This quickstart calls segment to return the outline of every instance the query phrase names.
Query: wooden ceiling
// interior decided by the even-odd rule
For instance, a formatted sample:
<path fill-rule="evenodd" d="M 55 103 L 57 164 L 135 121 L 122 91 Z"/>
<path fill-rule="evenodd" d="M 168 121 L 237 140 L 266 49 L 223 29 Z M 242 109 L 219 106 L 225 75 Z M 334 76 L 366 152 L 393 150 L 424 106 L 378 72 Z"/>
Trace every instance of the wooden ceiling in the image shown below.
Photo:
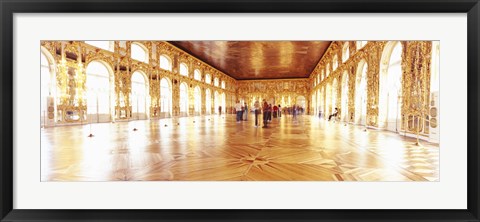
<path fill-rule="evenodd" d="M 225 73 L 238 80 L 257 79 L 305 78 L 309 76 L 331 43 L 330 41 L 170 41 L 170 43 L 203 61 L 215 68 Z"/>

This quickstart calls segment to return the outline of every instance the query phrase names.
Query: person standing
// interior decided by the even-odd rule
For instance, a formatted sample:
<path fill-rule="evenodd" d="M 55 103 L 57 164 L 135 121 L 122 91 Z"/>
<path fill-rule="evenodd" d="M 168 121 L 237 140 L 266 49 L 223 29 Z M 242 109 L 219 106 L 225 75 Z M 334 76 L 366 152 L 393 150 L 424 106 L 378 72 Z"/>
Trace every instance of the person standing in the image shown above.
<path fill-rule="evenodd" d="M 248 120 L 248 114 L 249 110 L 246 101 L 244 104 L 244 107 L 243 120 L 246 121 Z"/>
<path fill-rule="evenodd" d="M 271 121 L 272 117 L 272 111 L 273 109 L 271 104 L 269 104 L 268 109 L 268 121 L 272 122 Z"/>
<path fill-rule="evenodd" d="M 268 102 L 267 104 L 266 100 L 264 100 L 263 107 L 263 124 L 264 124 L 262 128 L 267 128 L 268 126 Z"/>
<path fill-rule="evenodd" d="M 254 104 L 255 120 L 255 127 L 258 127 L 258 116 L 260 112 L 260 108 L 261 108 L 258 99 L 257 102 L 256 100 Z"/>
<path fill-rule="evenodd" d="M 275 105 L 274 104 L 273 111 L 273 118 L 277 118 L 278 114 L 278 107 Z"/>
<path fill-rule="evenodd" d="M 282 111 L 280 103 L 278 106 L 278 113 L 279 117 L 281 117 Z"/>
<path fill-rule="evenodd" d="M 222 110 L 222 106 L 219 106 L 218 111 L 219 111 L 219 115 L 221 115 Z"/>
<path fill-rule="evenodd" d="M 240 121 L 241 114 L 242 108 L 242 107 L 239 101 L 238 100 L 235 106 L 236 114 L 237 114 L 236 119 L 238 124 Z"/>
<path fill-rule="evenodd" d="M 296 121 L 297 119 L 297 108 L 295 104 L 294 104 L 292 108 L 293 120 Z"/>

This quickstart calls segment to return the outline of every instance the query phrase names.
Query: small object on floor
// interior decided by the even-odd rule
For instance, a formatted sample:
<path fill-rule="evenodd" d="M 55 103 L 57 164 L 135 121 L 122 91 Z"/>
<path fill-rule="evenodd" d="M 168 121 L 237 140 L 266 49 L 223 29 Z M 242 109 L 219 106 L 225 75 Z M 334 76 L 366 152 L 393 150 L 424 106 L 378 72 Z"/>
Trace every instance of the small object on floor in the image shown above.
<path fill-rule="evenodd" d="M 177 125 L 180 125 L 180 123 L 177 123 Z"/>
<path fill-rule="evenodd" d="M 166 127 L 167 127 L 167 124 L 163 125 Z"/>
<path fill-rule="evenodd" d="M 88 136 L 89 137 L 94 137 L 94 135 L 90 133 Z"/>
<path fill-rule="evenodd" d="M 137 131 L 139 129 L 135 128 L 134 127 L 133 131 Z"/>

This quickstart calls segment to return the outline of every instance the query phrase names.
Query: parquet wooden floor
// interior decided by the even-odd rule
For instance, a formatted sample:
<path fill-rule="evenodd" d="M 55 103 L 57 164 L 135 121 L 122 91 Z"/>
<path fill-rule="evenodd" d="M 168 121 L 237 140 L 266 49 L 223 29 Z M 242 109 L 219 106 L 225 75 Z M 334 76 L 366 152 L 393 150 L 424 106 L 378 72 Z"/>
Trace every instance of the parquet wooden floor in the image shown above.
<path fill-rule="evenodd" d="M 423 147 L 413 145 L 415 140 L 390 132 L 371 130 L 364 132 L 362 127 L 324 121 L 312 116 L 300 116 L 296 122 L 289 116 L 273 119 L 268 128 L 254 127 L 254 116 L 249 116 L 249 120 L 237 123 L 234 115 L 218 116 L 207 116 L 111 123 L 91 124 L 91 130 L 95 137 L 89 137 L 90 125 L 68 126 L 41 129 L 41 181 L 226 181 L 398 181 L 439 181 L 439 145 L 423 142 Z"/>

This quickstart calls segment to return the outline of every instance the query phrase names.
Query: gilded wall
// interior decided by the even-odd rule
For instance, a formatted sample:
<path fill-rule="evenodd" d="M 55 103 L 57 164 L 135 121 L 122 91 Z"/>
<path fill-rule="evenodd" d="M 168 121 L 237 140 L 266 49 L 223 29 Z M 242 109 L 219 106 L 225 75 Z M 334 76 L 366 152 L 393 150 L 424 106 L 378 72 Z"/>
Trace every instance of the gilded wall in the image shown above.
<path fill-rule="evenodd" d="M 236 80 L 210 66 L 168 43 L 159 41 L 114 41 L 114 52 L 95 47 L 80 41 L 41 41 L 42 52 L 48 52 L 48 57 L 52 57 L 54 61 L 51 61 L 56 82 L 54 89 L 56 97 L 54 110 L 51 116 L 59 123 L 79 122 L 86 121 L 86 69 L 91 61 L 96 61 L 104 64 L 112 73 L 111 79 L 114 83 L 112 96 L 114 100 L 112 115 L 112 122 L 116 119 L 127 119 L 131 118 L 132 106 L 130 97 L 131 91 L 131 78 L 133 73 L 138 71 L 144 74 L 148 79 L 150 99 L 150 108 L 149 113 L 151 118 L 160 117 L 160 79 L 167 78 L 172 90 L 172 115 L 177 117 L 180 113 L 179 99 L 180 93 L 179 89 L 181 83 L 186 83 L 188 87 L 189 107 L 188 115 L 194 115 L 194 88 L 199 86 L 202 93 L 202 113 L 206 112 L 206 101 L 205 92 L 208 88 L 211 93 L 211 113 L 214 113 L 215 92 L 225 95 L 227 106 L 233 106 L 236 88 Z M 142 62 L 131 58 L 131 43 L 138 44 L 146 48 L 148 61 Z M 172 71 L 161 69 L 159 65 L 160 55 L 168 56 L 172 63 Z M 179 75 L 179 63 L 185 63 L 188 67 L 188 76 Z M 68 119 L 65 114 L 73 112 L 82 117 L 78 119 Z M 225 90 L 220 85 L 214 86 L 212 81 L 217 77 L 220 83 L 225 81 Z M 197 69 L 201 74 L 201 79 L 195 81 L 193 72 Z M 207 73 L 211 76 L 211 84 L 205 83 L 205 77 Z"/>
<path fill-rule="evenodd" d="M 395 42 L 379 41 L 370 41 L 357 50 L 357 44 L 361 44 L 361 41 L 334 41 L 330 46 L 309 78 L 311 89 L 308 98 L 310 113 L 321 111 L 327 116 L 332 113 L 332 107 L 340 107 L 344 90 L 341 84 L 346 77 L 347 87 L 348 105 L 347 109 L 340 112 L 348 112 L 348 121 L 353 123 L 358 113 L 355 103 L 359 101 L 355 97 L 356 87 L 359 87 L 359 79 L 362 72 L 363 65 L 367 64 L 366 87 L 367 98 L 366 103 L 366 118 L 367 126 L 374 127 L 379 127 L 379 114 L 380 76 L 387 71 L 390 53 Z M 402 130 L 407 127 L 409 132 L 413 132 L 418 128 L 422 129 L 423 133 L 428 134 L 429 127 L 423 127 L 423 124 L 428 125 L 429 121 L 430 86 L 432 45 L 431 41 L 401 41 L 402 54 L 401 61 L 401 86 L 402 90 L 401 101 L 401 124 Z M 327 98 L 328 94 L 327 90 L 328 86 L 338 86 L 332 88 L 331 96 Z M 329 105 L 328 101 L 333 95 L 338 98 Z M 320 95 L 320 104 L 314 99 Z M 317 107 L 321 107 L 319 111 Z"/>

